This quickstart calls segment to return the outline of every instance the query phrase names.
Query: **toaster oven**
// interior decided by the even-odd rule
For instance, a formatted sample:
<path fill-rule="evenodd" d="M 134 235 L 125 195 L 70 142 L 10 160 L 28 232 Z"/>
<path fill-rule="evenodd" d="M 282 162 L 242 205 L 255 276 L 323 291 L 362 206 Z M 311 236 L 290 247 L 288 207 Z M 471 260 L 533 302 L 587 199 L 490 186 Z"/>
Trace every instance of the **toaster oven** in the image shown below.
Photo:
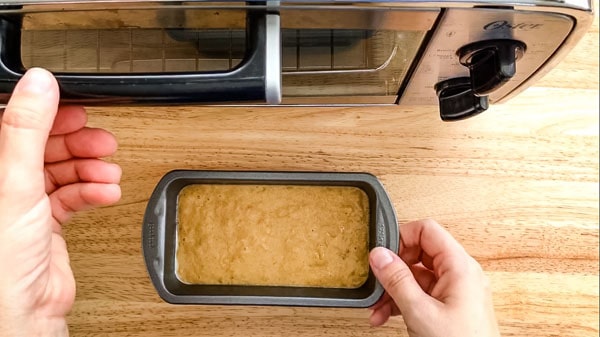
<path fill-rule="evenodd" d="M 556 65 L 585 33 L 594 17 L 590 0 L 434 1 L 395 0 L 381 2 L 363 1 L 266 1 L 262 2 L 154 1 L 0 0 L 0 103 L 5 103 L 16 83 L 28 67 L 42 67 L 54 72 L 60 85 L 62 101 L 86 104 L 181 104 L 350 105 L 438 105 L 441 118 L 447 121 L 464 119 L 486 110 L 489 104 L 503 101 L 525 89 Z"/>

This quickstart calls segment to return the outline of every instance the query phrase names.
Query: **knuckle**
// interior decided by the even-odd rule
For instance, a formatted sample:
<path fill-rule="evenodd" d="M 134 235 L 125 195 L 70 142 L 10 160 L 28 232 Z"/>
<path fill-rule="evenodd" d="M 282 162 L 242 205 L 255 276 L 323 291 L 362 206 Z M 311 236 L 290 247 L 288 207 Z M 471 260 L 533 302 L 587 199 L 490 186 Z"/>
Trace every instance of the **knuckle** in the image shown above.
<path fill-rule="evenodd" d="M 486 274 L 482 267 L 474 258 L 469 256 L 469 271 L 473 278 L 477 280 L 481 286 L 482 289 L 487 292 L 491 291 L 491 282 L 489 278 Z"/>
<path fill-rule="evenodd" d="M 406 283 L 411 281 L 413 277 L 411 271 L 407 268 L 395 268 L 389 272 L 385 280 L 384 284 L 385 288 L 390 290 L 395 289 L 399 289 L 405 286 Z"/>
<path fill-rule="evenodd" d="M 439 225 L 440 224 L 436 221 L 430 218 L 425 218 L 427 219 L 422 219 L 421 222 L 424 228 L 425 227 L 438 227 Z"/>
<path fill-rule="evenodd" d="M 40 129 L 45 127 L 45 114 L 33 105 L 16 102 L 18 103 L 9 104 L 6 108 L 2 116 L 2 123 L 3 125 L 21 129 Z"/>
<path fill-rule="evenodd" d="M 475 274 L 478 275 L 483 275 L 483 269 L 477 260 L 471 256 L 467 254 L 469 263 L 470 271 Z"/>

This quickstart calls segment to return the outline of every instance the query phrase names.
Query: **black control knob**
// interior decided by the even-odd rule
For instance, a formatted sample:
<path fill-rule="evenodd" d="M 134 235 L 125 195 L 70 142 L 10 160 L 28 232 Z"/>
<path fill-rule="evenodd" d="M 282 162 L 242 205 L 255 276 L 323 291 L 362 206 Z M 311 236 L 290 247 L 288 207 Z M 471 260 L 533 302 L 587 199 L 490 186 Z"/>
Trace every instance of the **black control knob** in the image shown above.
<path fill-rule="evenodd" d="M 439 101 L 440 116 L 443 121 L 452 121 L 461 120 L 478 114 L 484 111 L 488 108 L 488 97 L 478 95 L 472 90 L 470 77 L 461 77 L 449 79 L 438 83 L 435 86 Z"/>
<path fill-rule="evenodd" d="M 516 61 L 523 56 L 526 50 L 526 45 L 519 41 L 508 39 L 496 39 L 472 43 L 462 47 L 458 51 L 460 63 L 469 68 L 472 88 L 476 95 L 486 95 L 500 87 L 516 74 Z"/>

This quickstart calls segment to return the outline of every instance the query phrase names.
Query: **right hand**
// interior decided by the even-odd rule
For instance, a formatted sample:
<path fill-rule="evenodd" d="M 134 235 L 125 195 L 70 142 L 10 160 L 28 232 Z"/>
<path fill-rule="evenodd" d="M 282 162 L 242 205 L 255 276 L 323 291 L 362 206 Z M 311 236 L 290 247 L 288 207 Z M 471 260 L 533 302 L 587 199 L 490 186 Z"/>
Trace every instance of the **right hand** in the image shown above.
<path fill-rule="evenodd" d="M 374 248 L 370 254 L 370 263 L 374 273 L 387 292 L 372 308 L 370 323 L 374 326 L 381 326 L 392 316 L 402 314 L 409 334 L 413 337 L 488 337 L 500 335 L 494 312 L 489 282 L 481 267 L 445 229 L 433 220 L 422 220 L 400 226 L 401 238 L 400 256 L 383 247 Z"/>

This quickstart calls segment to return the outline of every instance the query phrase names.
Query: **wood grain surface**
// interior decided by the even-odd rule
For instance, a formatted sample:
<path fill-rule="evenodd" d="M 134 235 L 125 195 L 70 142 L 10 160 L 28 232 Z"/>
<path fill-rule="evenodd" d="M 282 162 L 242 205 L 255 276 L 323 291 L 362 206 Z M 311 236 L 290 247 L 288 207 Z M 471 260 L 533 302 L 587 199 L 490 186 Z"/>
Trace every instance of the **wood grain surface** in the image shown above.
<path fill-rule="evenodd" d="M 141 253 L 141 222 L 147 199 L 161 176 L 173 169 L 330 171 L 366 171 L 378 176 L 389 192 L 401 223 L 430 216 L 441 222 L 483 266 L 492 282 L 496 310 L 503 336 L 599 336 L 599 216 L 598 17 L 591 30 L 561 65 L 534 86 L 504 105 L 497 105 L 478 117 L 456 123 L 442 123 L 432 107 L 344 108 L 241 108 L 185 107 L 89 108 L 91 125 L 111 130 L 117 137 L 121 148 L 111 160 L 123 166 L 122 199 L 117 205 L 80 214 L 64 227 L 77 283 L 76 304 L 68 319 L 73 336 L 407 336 L 402 318 L 395 318 L 381 329 L 368 326 L 368 310 L 283 307 L 224 306 L 176 306 L 162 302 L 148 279 Z"/>

